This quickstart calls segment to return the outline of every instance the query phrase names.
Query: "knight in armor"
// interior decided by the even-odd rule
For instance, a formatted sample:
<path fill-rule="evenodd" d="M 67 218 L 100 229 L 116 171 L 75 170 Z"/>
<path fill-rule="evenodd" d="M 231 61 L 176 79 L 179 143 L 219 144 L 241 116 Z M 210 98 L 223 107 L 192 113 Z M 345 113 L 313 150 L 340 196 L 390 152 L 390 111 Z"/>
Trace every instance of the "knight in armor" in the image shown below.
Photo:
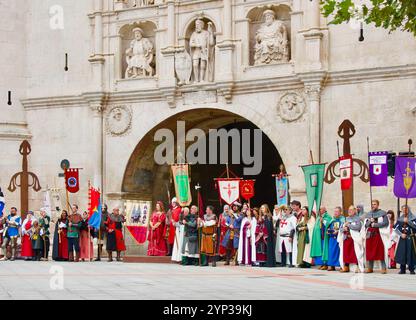
<path fill-rule="evenodd" d="M 116 259 L 117 261 L 121 261 L 121 252 L 126 251 L 126 248 L 122 232 L 123 224 L 125 220 L 124 216 L 119 213 L 119 208 L 114 208 L 112 214 L 109 214 L 105 224 L 107 228 L 107 243 L 106 248 L 108 252 L 108 261 L 113 262 L 112 253 L 115 250 L 117 254 Z"/>
<path fill-rule="evenodd" d="M 206 210 L 206 214 L 204 215 L 203 219 L 198 219 L 199 221 L 198 225 L 201 229 L 202 236 L 201 237 L 201 246 L 200 253 L 206 255 L 205 263 L 201 266 L 208 266 L 210 261 L 212 262 L 212 266 L 216 268 L 217 242 L 217 227 L 218 225 L 217 218 L 213 211 L 215 209 L 211 206 L 207 206 Z"/>
<path fill-rule="evenodd" d="M 381 273 L 386 275 L 387 271 L 386 269 L 387 249 L 388 244 L 390 241 L 390 236 L 388 228 L 389 224 L 386 211 L 379 209 L 379 200 L 373 200 L 371 204 L 372 209 L 365 215 L 364 220 L 366 232 L 366 246 L 365 244 L 366 252 L 367 268 L 366 273 L 373 273 L 374 261 L 380 261 L 381 265 Z"/>
<path fill-rule="evenodd" d="M 17 245 L 17 241 L 19 237 L 19 229 L 22 223 L 21 217 L 17 214 L 17 208 L 12 207 L 10 213 L 5 221 L 4 236 L 2 247 L 4 254 L 3 260 L 8 260 L 7 253 L 7 248 L 9 244 L 11 247 L 11 256 L 10 261 L 14 261 L 16 257 Z"/>
<path fill-rule="evenodd" d="M 50 230 L 49 230 L 51 218 L 47 215 L 46 208 L 41 208 L 40 211 L 39 227 L 40 227 L 42 231 L 41 242 L 41 260 L 44 261 L 48 261 L 50 246 Z"/>
<path fill-rule="evenodd" d="M 415 236 L 416 232 L 416 216 L 412 214 L 410 208 L 405 204 L 402 208 L 402 213 L 398 219 L 394 227 L 394 232 L 400 237 L 398 243 L 395 257 L 395 261 L 400 264 L 400 270 L 399 274 L 406 274 L 406 264 L 411 274 L 415 274 L 416 252 L 416 240 Z"/>

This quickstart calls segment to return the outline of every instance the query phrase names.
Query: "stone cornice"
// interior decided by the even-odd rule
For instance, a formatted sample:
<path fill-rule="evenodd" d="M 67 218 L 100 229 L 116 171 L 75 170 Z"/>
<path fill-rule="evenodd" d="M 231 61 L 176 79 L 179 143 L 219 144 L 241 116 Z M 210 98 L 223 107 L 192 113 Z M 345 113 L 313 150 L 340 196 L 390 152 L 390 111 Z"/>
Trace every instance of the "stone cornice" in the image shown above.
<path fill-rule="evenodd" d="M 278 91 L 302 88 L 306 85 L 322 85 L 323 87 L 335 85 L 351 84 L 364 82 L 393 80 L 397 79 L 416 78 L 416 64 L 391 67 L 328 72 L 324 71 L 301 73 L 294 73 L 290 75 L 272 78 L 239 80 L 235 80 L 231 85 L 228 81 L 222 82 L 210 83 L 197 88 L 192 85 L 177 87 L 146 89 L 141 91 L 137 90 L 128 91 L 104 92 L 91 92 L 85 93 L 75 96 L 63 96 L 32 98 L 21 100 L 22 104 L 26 110 L 31 110 L 51 108 L 76 107 L 90 107 L 94 105 L 103 105 L 117 103 L 132 103 L 140 101 L 166 101 L 166 90 L 170 91 L 177 96 L 182 92 L 198 90 L 223 90 L 224 86 L 230 87 L 233 95 Z"/>

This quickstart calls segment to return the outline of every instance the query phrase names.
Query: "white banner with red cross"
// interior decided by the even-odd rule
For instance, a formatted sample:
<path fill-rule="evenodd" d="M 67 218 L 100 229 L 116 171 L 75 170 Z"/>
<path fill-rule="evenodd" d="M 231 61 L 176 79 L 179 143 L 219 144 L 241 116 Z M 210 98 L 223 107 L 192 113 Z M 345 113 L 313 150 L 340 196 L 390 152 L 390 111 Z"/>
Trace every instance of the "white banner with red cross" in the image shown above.
<path fill-rule="evenodd" d="M 240 198 L 240 180 L 242 179 L 235 178 L 229 179 L 223 178 L 225 179 L 217 179 L 219 195 L 221 200 L 222 200 L 229 205 L 231 205 L 237 200 Z"/>

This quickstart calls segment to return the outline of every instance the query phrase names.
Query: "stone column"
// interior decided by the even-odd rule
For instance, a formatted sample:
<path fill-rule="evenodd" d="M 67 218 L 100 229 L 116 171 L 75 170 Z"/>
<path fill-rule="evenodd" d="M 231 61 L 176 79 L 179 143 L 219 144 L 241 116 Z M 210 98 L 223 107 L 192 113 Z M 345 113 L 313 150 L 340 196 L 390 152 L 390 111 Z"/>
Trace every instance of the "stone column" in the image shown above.
<path fill-rule="evenodd" d="M 101 103 L 97 102 L 90 105 L 93 115 L 92 125 L 93 135 L 91 141 L 91 151 L 93 170 L 93 177 L 94 177 L 92 182 L 95 188 L 100 188 L 100 190 L 103 190 L 103 179 L 102 175 L 103 169 L 103 121 L 104 107 Z"/>
<path fill-rule="evenodd" d="M 232 0 L 224 0 L 223 3 L 224 3 L 223 16 L 224 19 L 223 24 L 224 28 L 223 31 L 223 38 L 224 40 L 228 40 L 232 39 Z"/>
<path fill-rule="evenodd" d="M 320 139 L 321 131 L 321 124 L 320 97 L 321 87 L 320 83 L 305 84 L 305 92 L 307 96 L 309 107 L 309 135 L 310 149 L 313 155 L 313 159 L 315 163 L 319 163 L 321 160 Z"/>
<path fill-rule="evenodd" d="M 168 39 L 168 47 L 170 47 L 174 48 L 175 46 L 175 34 L 176 30 L 175 25 L 175 0 L 167 0 L 167 19 Z"/>
<path fill-rule="evenodd" d="M 103 25 L 102 16 L 103 4 L 102 0 L 94 0 L 94 50 L 93 54 L 89 57 L 89 61 L 92 65 L 93 78 L 91 90 L 98 91 L 103 91 L 103 66 L 105 60 L 103 56 Z"/>
<path fill-rule="evenodd" d="M 320 27 L 320 15 L 321 17 L 320 8 L 320 0 L 312 0 L 307 2 L 309 2 L 309 28 L 314 29 L 319 29 Z"/>

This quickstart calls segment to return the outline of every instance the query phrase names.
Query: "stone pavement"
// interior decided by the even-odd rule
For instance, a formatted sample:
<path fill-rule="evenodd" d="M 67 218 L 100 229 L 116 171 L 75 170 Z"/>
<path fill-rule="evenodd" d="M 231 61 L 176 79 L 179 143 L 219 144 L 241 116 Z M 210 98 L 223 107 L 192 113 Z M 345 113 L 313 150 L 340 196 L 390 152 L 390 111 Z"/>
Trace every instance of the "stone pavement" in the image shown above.
<path fill-rule="evenodd" d="M 221 264 L 216 268 L 206 267 L 181 266 L 173 264 L 133 264 L 113 262 L 75 263 L 62 263 L 46 262 L 6 261 L 0 263 L 0 300 L 11 299 L 140 299 L 246 299 L 344 299 L 416 299 L 416 275 L 398 275 L 396 270 L 390 270 L 386 276 L 376 273 L 370 275 L 321 271 L 315 269 L 275 268 L 226 267 Z"/>

